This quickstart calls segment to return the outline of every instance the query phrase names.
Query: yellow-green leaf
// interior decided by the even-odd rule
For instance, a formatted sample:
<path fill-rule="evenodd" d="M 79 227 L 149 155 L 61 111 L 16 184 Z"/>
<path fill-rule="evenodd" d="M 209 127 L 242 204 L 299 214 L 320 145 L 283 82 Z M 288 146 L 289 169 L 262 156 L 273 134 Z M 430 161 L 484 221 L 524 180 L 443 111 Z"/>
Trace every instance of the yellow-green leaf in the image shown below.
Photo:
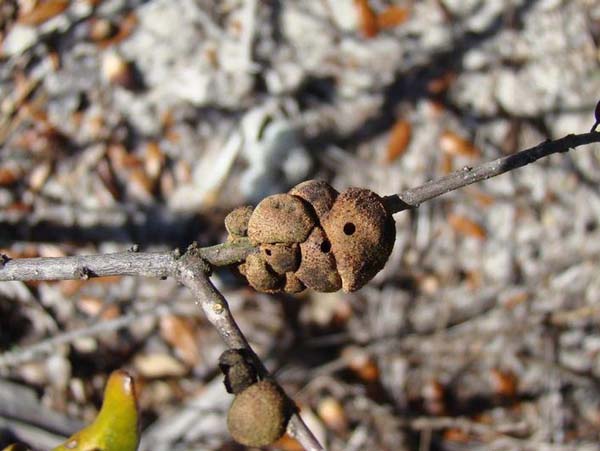
<path fill-rule="evenodd" d="M 71 436 L 66 442 L 51 451 L 136 451 L 139 443 L 138 411 L 133 377 L 123 371 L 119 370 L 112 373 L 105 388 L 103 404 L 98 415 L 92 424 Z"/>
<path fill-rule="evenodd" d="M 12 444 L 7 447 L 2 450 L 4 451 L 31 451 L 28 447 L 24 445 L 19 443 L 14 443 L 16 444 Z"/>

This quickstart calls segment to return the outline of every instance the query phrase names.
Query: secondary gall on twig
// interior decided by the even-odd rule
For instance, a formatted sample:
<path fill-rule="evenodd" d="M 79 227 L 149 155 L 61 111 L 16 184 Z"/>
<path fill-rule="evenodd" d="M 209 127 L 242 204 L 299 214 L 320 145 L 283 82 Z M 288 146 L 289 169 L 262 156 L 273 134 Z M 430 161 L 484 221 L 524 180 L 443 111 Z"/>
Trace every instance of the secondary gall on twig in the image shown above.
<path fill-rule="evenodd" d="M 230 407 L 227 420 L 228 428 L 234 440 L 243 445 L 256 447 L 269 445 L 281 438 L 284 434 L 293 409 L 292 404 L 277 384 L 269 380 L 258 380 L 258 372 L 254 367 L 249 353 L 243 349 L 231 349 L 224 352 L 219 359 L 219 366 L 225 377 L 224 383 L 228 392 L 233 393 L 235 397 Z"/>

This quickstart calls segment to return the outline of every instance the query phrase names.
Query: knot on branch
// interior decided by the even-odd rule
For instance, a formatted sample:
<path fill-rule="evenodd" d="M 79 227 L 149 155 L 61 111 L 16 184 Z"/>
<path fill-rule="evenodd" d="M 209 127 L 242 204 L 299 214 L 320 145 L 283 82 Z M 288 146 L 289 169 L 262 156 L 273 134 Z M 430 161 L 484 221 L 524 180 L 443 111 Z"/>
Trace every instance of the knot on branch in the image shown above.
<path fill-rule="evenodd" d="M 187 273 L 185 279 L 194 278 L 194 274 L 203 273 L 207 276 L 212 275 L 212 267 L 201 257 L 201 249 L 195 241 L 187 248 L 185 253 L 182 256 L 177 250 L 173 252 L 173 256 L 177 261 L 177 271 L 181 276 L 184 272 Z M 181 280 L 183 278 L 179 277 L 177 278 Z"/>
<path fill-rule="evenodd" d="M 94 272 L 89 268 L 86 266 L 83 266 L 76 268 L 75 273 L 76 278 L 82 280 L 87 280 L 95 276 Z"/>
<path fill-rule="evenodd" d="M 253 287 L 259 291 L 296 293 L 307 287 L 322 292 L 332 292 L 341 289 L 347 292 L 355 291 L 372 279 L 384 266 L 393 248 L 395 237 L 395 227 L 391 212 L 387 209 L 384 200 L 372 191 L 360 188 L 350 188 L 340 194 L 326 182 L 311 180 L 296 186 L 287 193 L 270 196 L 261 201 L 254 210 L 248 207 L 240 207 L 229 214 L 225 221 L 232 242 L 247 235 L 253 245 L 260 249 L 259 253 L 249 255 L 239 269 Z"/>
<path fill-rule="evenodd" d="M 7 255 L 0 253 L 0 268 L 5 267 L 3 266 L 11 260 Z"/>

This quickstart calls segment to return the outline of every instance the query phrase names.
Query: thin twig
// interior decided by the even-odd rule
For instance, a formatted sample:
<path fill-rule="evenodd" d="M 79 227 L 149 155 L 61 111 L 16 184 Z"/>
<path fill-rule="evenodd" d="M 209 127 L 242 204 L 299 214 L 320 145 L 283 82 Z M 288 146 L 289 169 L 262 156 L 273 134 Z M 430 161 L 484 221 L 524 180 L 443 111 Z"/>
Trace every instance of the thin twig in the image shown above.
<path fill-rule="evenodd" d="M 67 436 L 52 433 L 48 431 L 42 426 L 39 427 L 32 425 L 30 421 L 22 421 L 0 415 L 0 430 L 5 431 L 10 431 L 13 436 L 13 440 L 19 441 L 27 443 L 35 449 L 52 449 L 57 443 L 61 443 L 66 440 Z"/>
<path fill-rule="evenodd" d="M 82 421 L 70 418 L 63 414 L 52 410 L 52 409 L 42 404 L 34 390 L 26 386 L 15 383 L 8 380 L 0 379 L 0 417 L 18 421 L 25 422 L 31 426 L 41 428 L 49 433 L 58 434 L 64 436 L 68 436 L 83 427 Z"/>
<path fill-rule="evenodd" d="M 79 279 L 115 275 L 133 275 L 155 277 L 166 277 L 171 274 L 174 261 L 177 256 L 167 252 L 161 253 L 144 253 L 124 252 L 114 254 L 53 258 L 42 258 L 7 260 L 0 259 L 0 281 L 17 280 L 54 280 Z M 524 166 L 546 156 L 567 151 L 576 147 L 600 141 L 600 131 L 582 134 L 569 135 L 554 141 L 546 141 L 536 146 L 508 156 L 472 168 L 466 167 L 447 176 L 401 193 L 383 197 L 388 209 L 394 213 L 413 208 L 417 208 L 421 203 L 452 191 Z M 243 239 L 200 249 L 201 257 L 213 266 L 225 266 L 244 261 L 247 255 L 257 251 L 248 240 Z"/>
<path fill-rule="evenodd" d="M 64 257 L 11 259 L 5 256 L 0 256 L 0 281 L 50 280 L 87 279 L 96 277 L 133 275 L 160 278 L 165 278 L 173 274 L 176 261 L 179 256 L 176 252 L 153 252 L 147 253 L 131 251 L 108 254 Z M 247 256 L 255 250 L 246 239 L 203 248 L 199 250 L 201 257 L 213 266 L 226 266 L 244 261 Z"/>
<path fill-rule="evenodd" d="M 465 417 L 420 417 L 400 422 L 399 424 L 415 431 L 454 429 L 459 429 L 470 435 L 475 435 L 490 440 L 483 449 L 492 449 L 496 442 L 508 445 L 515 449 L 532 449 L 536 450 L 545 449 L 555 451 L 565 451 L 575 449 L 570 445 L 565 445 L 550 443 L 544 443 L 535 438 L 520 438 L 512 435 L 523 435 L 529 433 L 529 425 L 525 422 L 495 426 L 477 422 Z M 582 443 L 579 443 L 580 447 L 584 447 Z"/>
<path fill-rule="evenodd" d="M 465 167 L 440 179 L 428 182 L 421 186 L 407 190 L 400 194 L 387 196 L 384 199 L 390 211 L 394 213 L 417 207 L 422 203 L 447 193 L 474 183 L 488 179 L 527 165 L 549 155 L 556 153 L 562 153 L 580 146 L 600 141 L 600 132 L 591 132 L 583 134 L 571 134 L 553 141 L 546 141 L 535 146 L 512 155 L 500 158 L 475 167 Z"/>
<path fill-rule="evenodd" d="M 130 326 L 134 322 L 150 318 L 154 318 L 174 313 L 177 314 L 184 314 L 185 310 L 169 304 L 170 305 L 151 305 L 140 311 L 135 311 L 110 320 L 95 322 L 88 326 L 62 333 L 54 335 L 49 338 L 25 347 L 19 347 L 7 352 L 0 354 L 0 375 L 5 368 L 14 367 L 31 361 L 51 353 L 59 346 L 70 344 L 79 339 L 86 337 L 93 337 L 101 335 Z"/>
<path fill-rule="evenodd" d="M 216 329 L 228 347 L 236 349 L 248 349 L 252 354 L 258 369 L 263 378 L 270 376 L 267 370 L 251 348 L 232 315 L 229 309 L 228 304 L 223 295 L 214 287 L 207 274 L 209 269 L 200 256 L 201 252 L 191 247 L 182 258 L 178 260 L 175 278 L 190 290 L 199 305 L 203 310 L 207 318 Z M 288 424 L 288 433 L 292 436 L 308 451 L 320 451 L 324 449 L 298 414 L 294 412 Z"/>

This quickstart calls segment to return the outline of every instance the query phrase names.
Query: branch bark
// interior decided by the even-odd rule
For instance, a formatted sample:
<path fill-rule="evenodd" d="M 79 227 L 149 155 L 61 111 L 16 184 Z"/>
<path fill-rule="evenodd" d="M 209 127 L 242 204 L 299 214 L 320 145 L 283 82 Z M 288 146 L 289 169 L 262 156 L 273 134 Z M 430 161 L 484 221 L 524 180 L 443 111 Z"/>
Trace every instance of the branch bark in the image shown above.
<path fill-rule="evenodd" d="M 218 331 L 221 337 L 228 347 L 234 349 L 247 349 L 253 356 L 258 371 L 263 378 L 273 379 L 264 365 L 252 349 L 232 316 L 224 296 L 214 286 L 206 273 L 209 269 L 200 256 L 202 252 L 191 247 L 182 258 L 178 260 L 176 275 L 176 279 L 190 290 L 208 319 Z M 293 413 L 288 424 L 287 431 L 292 436 L 308 451 L 320 451 L 324 449 L 297 413 Z"/>
<path fill-rule="evenodd" d="M 132 251 L 113 254 L 51 258 L 12 259 L 0 255 L 0 281 L 19 280 L 54 280 L 77 279 L 117 275 L 131 275 L 155 277 L 167 277 L 171 275 L 174 263 L 178 255 L 170 252 L 156 253 L 141 253 Z M 553 141 L 547 141 L 509 156 L 504 157 L 473 167 L 466 167 L 437 180 L 428 182 L 418 187 L 407 190 L 402 193 L 383 197 L 387 207 L 393 214 L 408 209 L 417 208 L 421 203 L 477 182 L 494 177 L 524 166 L 555 153 L 562 153 L 583 145 L 600 142 L 600 131 L 581 134 L 571 134 Z M 199 249 L 201 257 L 213 266 L 226 266 L 244 261 L 249 254 L 257 251 L 246 238 L 235 242 L 229 242 Z"/>
<path fill-rule="evenodd" d="M 541 158 L 557 153 L 563 153 L 580 146 L 593 143 L 600 142 L 600 132 L 591 132 L 577 135 L 571 134 L 553 141 L 546 141 L 523 151 L 485 163 L 475 167 L 466 167 L 450 174 L 440 179 L 428 182 L 419 187 L 407 190 L 402 193 L 384 197 L 387 207 L 393 214 L 407 209 L 417 208 L 420 204 L 444 194 L 480 181 L 488 179 L 522 167 L 534 162 Z"/>
<path fill-rule="evenodd" d="M 142 276 L 160 278 L 165 278 L 172 275 L 179 256 L 178 252 L 140 252 L 132 251 L 98 255 L 45 258 L 35 258 L 11 259 L 5 256 L 0 259 L 0 281 L 52 280 L 87 279 L 96 277 L 117 276 Z M 213 266 L 225 266 L 242 262 L 250 253 L 257 252 L 247 239 L 240 239 L 239 241 L 223 243 L 218 245 L 198 249 L 200 257 Z"/>

